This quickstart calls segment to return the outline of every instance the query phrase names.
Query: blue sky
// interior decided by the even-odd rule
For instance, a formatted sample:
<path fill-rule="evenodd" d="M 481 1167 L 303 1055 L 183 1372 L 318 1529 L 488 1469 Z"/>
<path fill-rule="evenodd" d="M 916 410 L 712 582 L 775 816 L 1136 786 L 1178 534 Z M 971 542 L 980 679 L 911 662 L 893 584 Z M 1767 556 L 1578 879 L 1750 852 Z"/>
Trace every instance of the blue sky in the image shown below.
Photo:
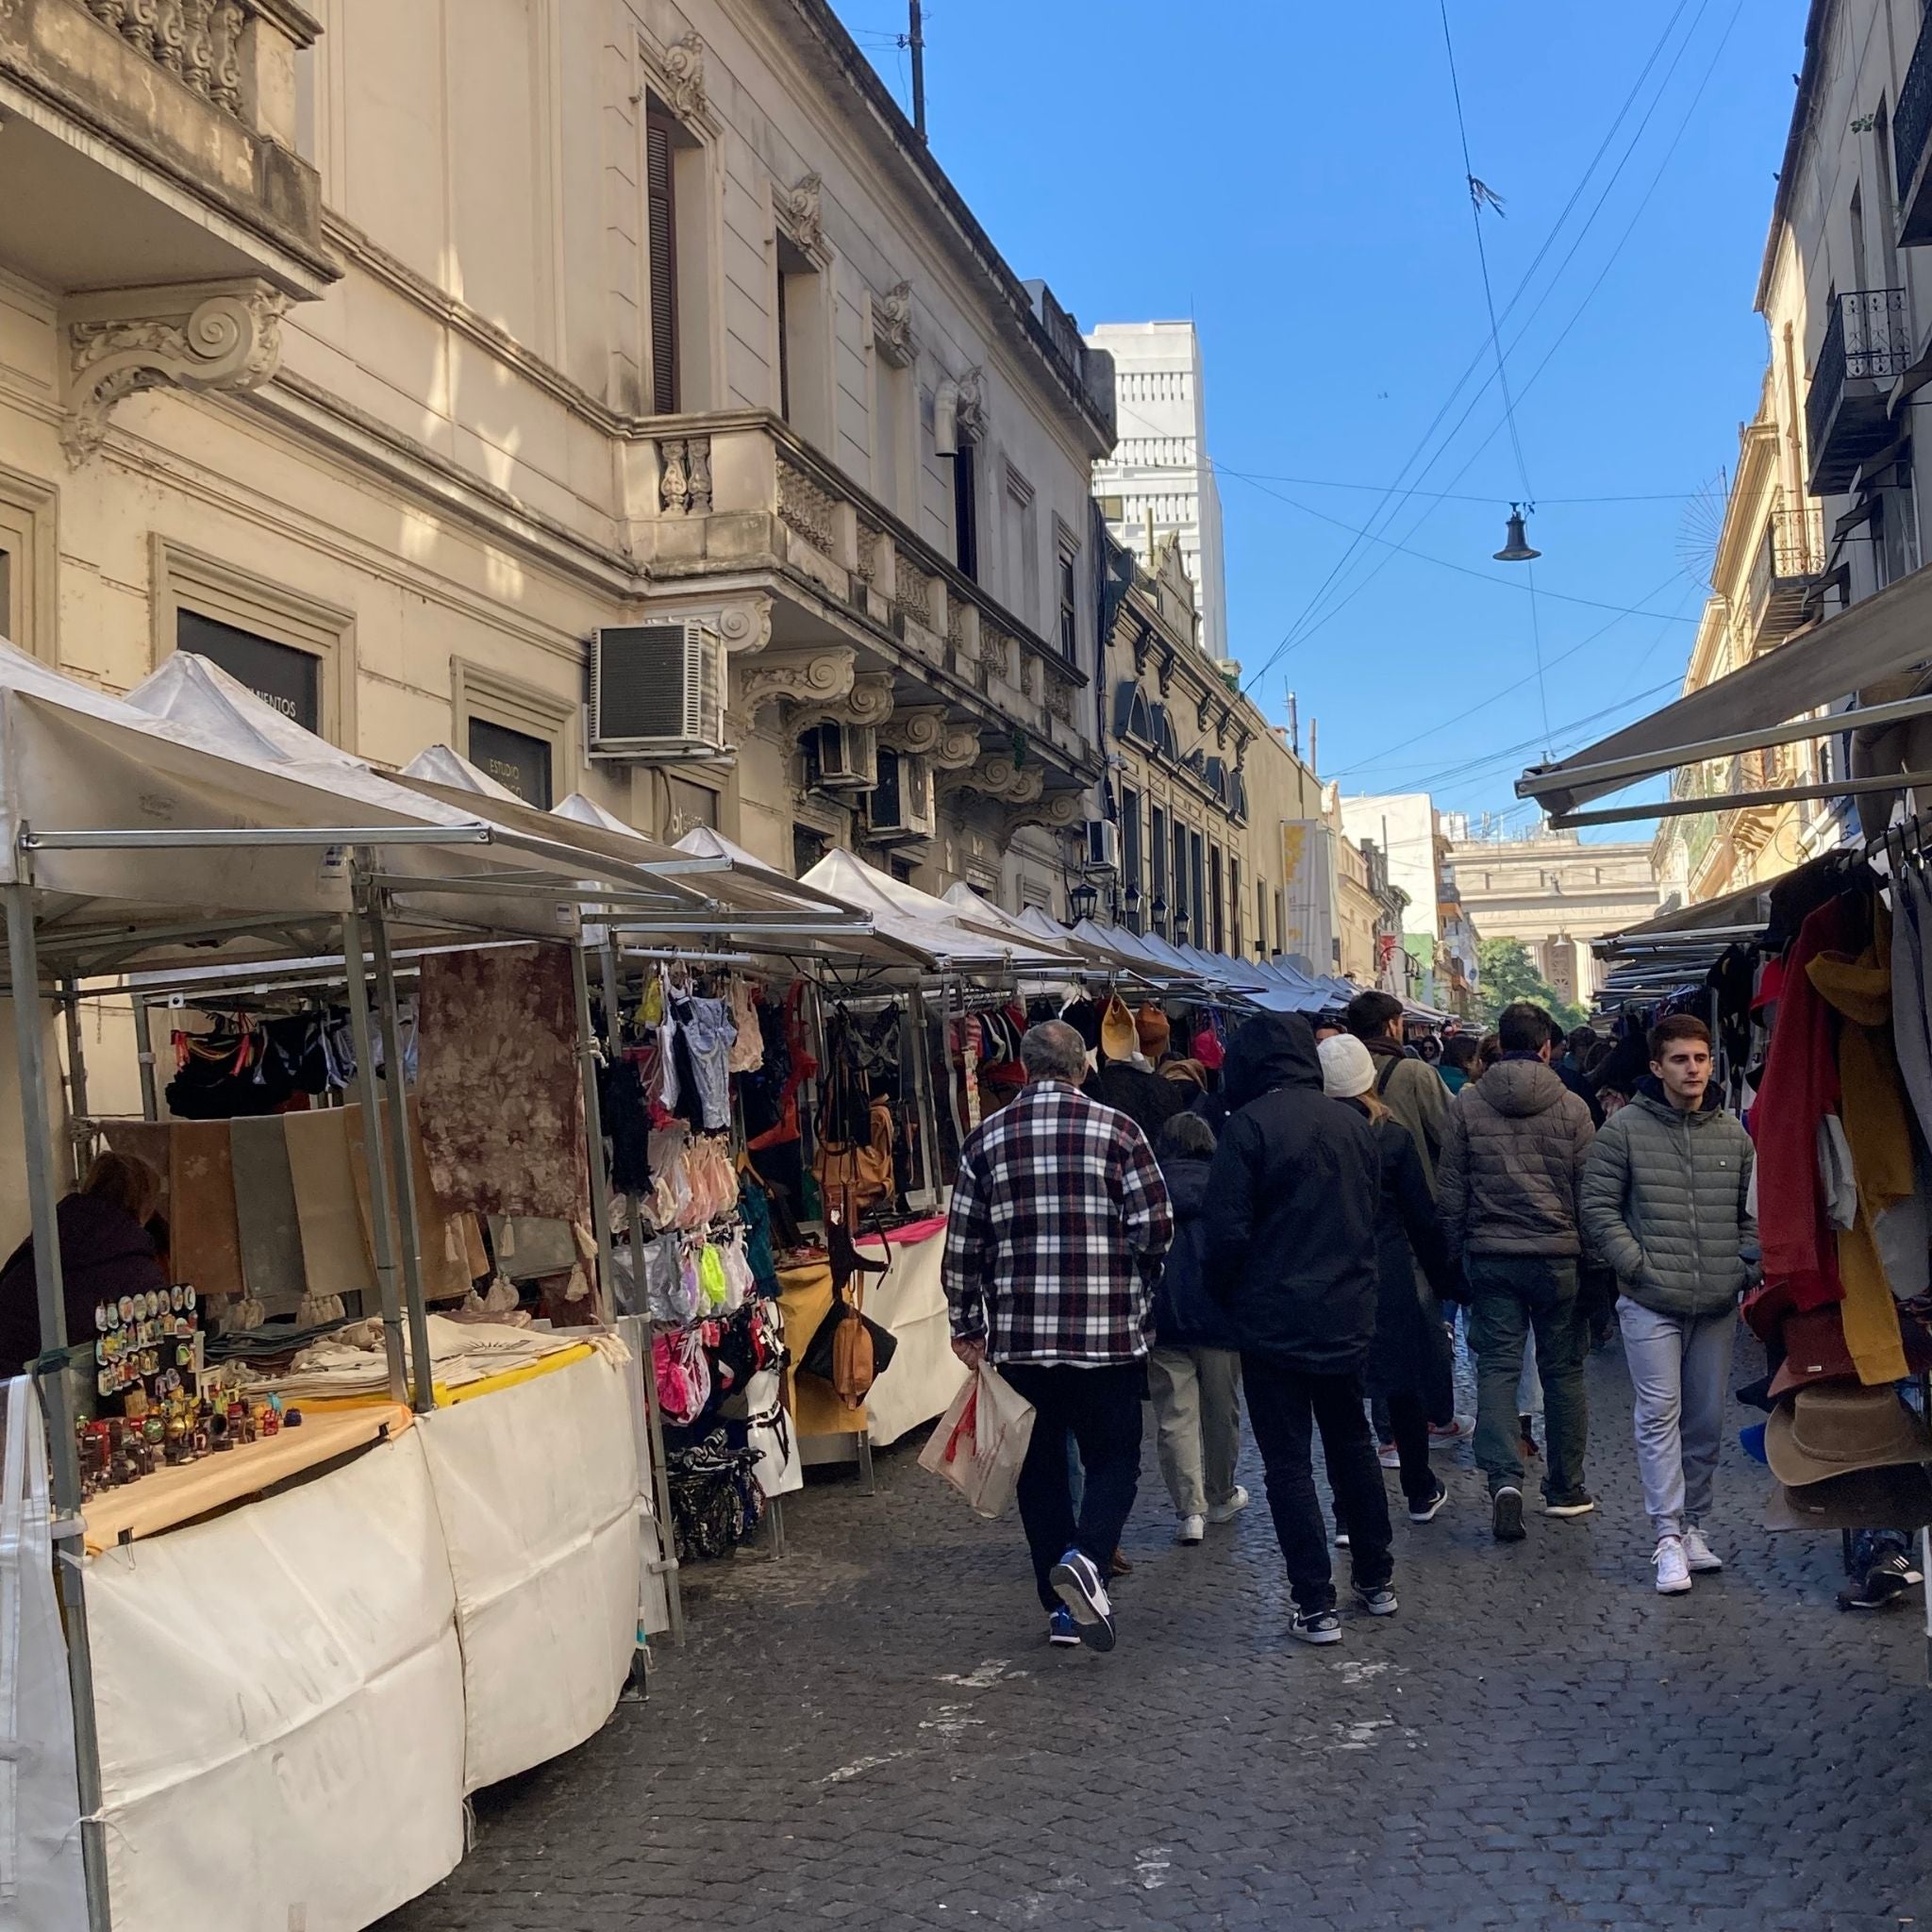
<path fill-rule="evenodd" d="M 1322 8 L 1227 0 L 1207 5 L 926 0 L 928 123 L 934 150 L 1019 274 L 1043 275 L 1084 324 L 1193 314 L 1205 343 L 1209 445 L 1223 475 L 1232 645 L 1271 717 L 1293 686 L 1303 721 L 1319 720 L 1321 770 L 1352 791 L 1429 788 L 1444 809 L 1505 811 L 1545 731 L 1560 755 L 1666 700 L 1682 673 L 1706 588 L 1697 575 L 1764 367 L 1764 329 L 1751 307 L 1802 49 L 1804 0 L 1625 0 L 1618 8 L 1525 8 L 1517 0 L 1448 0 L 1473 172 L 1506 203 L 1483 227 L 1498 310 L 1533 276 L 1501 330 L 1534 516 L 1541 691 L 1525 568 L 1491 562 L 1522 482 L 1498 392 L 1440 15 L 1434 0 Z M 836 0 L 842 17 L 903 102 L 908 99 L 898 0 Z M 1384 496 L 1448 403 L 1408 486 L 1472 501 Z M 1386 538 L 1460 570 L 1351 536 L 1370 524 Z"/>

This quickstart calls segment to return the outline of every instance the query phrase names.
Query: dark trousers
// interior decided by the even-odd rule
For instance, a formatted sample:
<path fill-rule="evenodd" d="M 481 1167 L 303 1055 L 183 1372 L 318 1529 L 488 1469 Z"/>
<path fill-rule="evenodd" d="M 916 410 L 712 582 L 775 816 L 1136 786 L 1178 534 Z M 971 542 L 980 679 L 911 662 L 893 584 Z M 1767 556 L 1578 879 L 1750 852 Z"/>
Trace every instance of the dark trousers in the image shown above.
<path fill-rule="evenodd" d="M 1576 1261 L 1563 1257 L 1476 1254 L 1466 1261 L 1472 1298 L 1468 1317 L 1469 1342 L 1477 1358 L 1478 1400 L 1475 1456 L 1492 1494 L 1503 1486 L 1520 1488 L 1524 1477 L 1516 1400 L 1525 1347 L 1532 1333 L 1545 1405 L 1545 1500 L 1556 1505 L 1582 1496 L 1588 1428 L 1584 1335 L 1577 1312 L 1578 1280 Z"/>
<path fill-rule="evenodd" d="M 998 1371 L 1037 1411 L 1028 1451 L 1018 1480 L 1017 1503 L 1030 1550 L 1041 1604 L 1051 1611 L 1060 1601 L 1048 1581 L 1052 1567 L 1075 1546 L 1104 1574 L 1120 1540 L 1137 1493 L 1142 1432 L 1141 1405 L 1147 1388 L 1144 1360 L 1091 1367 L 1002 1363 Z M 1084 1483 L 1077 1519 L 1073 1500 L 1068 1442 L 1070 1434 L 1077 1449 Z"/>
<path fill-rule="evenodd" d="M 1407 1503 L 1415 1507 L 1433 1502 L 1438 1482 L 1429 1460 L 1429 1415 L 1424 1399 L 1405 1391 L 1378 1399 L 1400 1460 L 1400 1481 Z M 1346 1531 L 1348 1527 L 1338 1494 L 1336 1507 L 1338 1531 Z"/>
<path fill-rule="evenodd" d="M 1308 1614 L 1334 1608 L 1335 1597 L 1326 1528 L 1312 1473 L 1312 1428 L 1318 1426 L 1339 1516 L 1349 1526 L 1353 1582 L 1362 1590 L 1386 1586 L 1392 1574 L 1392 1539 L 1387 1498 L 1358 1374 L 1307 1374 L 1270 1357 L 1243 1352 L 1242 1369 L 1251 1429 L 1263 1459 L 1269 1505 L 1296 1607 Z"/>

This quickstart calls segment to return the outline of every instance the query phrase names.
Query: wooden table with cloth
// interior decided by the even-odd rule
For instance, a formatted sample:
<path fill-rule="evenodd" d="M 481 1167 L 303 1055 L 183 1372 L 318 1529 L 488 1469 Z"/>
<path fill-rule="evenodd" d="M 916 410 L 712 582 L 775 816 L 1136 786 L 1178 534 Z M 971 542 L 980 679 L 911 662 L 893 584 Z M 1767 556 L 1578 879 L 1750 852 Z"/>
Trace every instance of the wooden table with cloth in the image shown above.
<path fill-rule="evenodd" d="M 950 1333 L 941 1279 L 944 1219 L 935 1218 L 889 1230 L 883 1240 L 891 1259 L 884 1275 L 859 1275 L 864 1313 L 890 1332 L 898 1343 L 891 1366 L 874 1380 L 863 1408 L 847 1409 L 825 1380 L 812 1374 L 787 1374 L 787 1405 L 801 1443 L 811 1438 L 868 1434 L 874 1446 L 888 1445 L 942 1413 L 966 1373 L 950 1349 Z M 780 1302 L 788 1348 L 795 1365 L 832 1306 L 832 1278 L 828 1260 L 820 1257 L 779 1268 Z M 859 1251 L 872 1259 L 881 1257 L 881 1237 L 870 1232 L 858 1238 Z"/>

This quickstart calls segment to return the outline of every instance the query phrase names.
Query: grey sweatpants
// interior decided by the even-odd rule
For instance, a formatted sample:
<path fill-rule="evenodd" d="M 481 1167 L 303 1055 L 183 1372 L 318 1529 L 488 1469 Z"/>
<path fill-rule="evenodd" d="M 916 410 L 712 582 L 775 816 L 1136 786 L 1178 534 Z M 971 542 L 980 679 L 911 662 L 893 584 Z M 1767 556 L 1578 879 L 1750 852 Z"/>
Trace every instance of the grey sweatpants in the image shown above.
<path fill-rule="evenodd" d="M 1232 1500 L 1240 1441 L 1241 1357 L 1236 1351 L 1208 1348 L 1177 1349 L 1156 1347 L 1149 1357 L 1149 1378 L 1157 1423 L 1158 1462 L 1177 1516 L 1206 1515 L 1208 1508 Z"/>
<path fill-rule="evenodd" d="M 1635 1440 L 1646 1507 L 1657 1537 L 1677 1536 L 1708 1513 L 1720 1451 L 1737 1317 L 1735 1308 L 1708 1317 L 1676 1317 L 1656 1312 L 1620 1296 L 1618 1309 L 1626 1363 L 1635 1392 Z"/>

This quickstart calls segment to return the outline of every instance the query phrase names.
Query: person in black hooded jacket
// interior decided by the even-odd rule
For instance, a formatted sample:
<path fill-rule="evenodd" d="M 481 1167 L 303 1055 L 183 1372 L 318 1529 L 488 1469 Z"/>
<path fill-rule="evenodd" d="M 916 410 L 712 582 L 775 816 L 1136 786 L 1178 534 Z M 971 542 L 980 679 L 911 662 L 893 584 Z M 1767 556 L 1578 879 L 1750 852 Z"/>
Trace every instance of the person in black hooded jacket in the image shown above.
<path fill-rule="evenodd" d="M 1312 1028 L 1305 1016 L 1260 1014 L 1247 1022 L 1230 1041 L 1224 1075 L 1231 1111 L 1210 1173 L 1206 1211 L 1210 1278 L 1239 1337 L 1250 1424 L 1264 1461 L 1269 1503 L 1296 1608 L 1291 1633 L 1305 1641 L 1329 1643 L 1341 1639 L 1326 1530 L 1312 1474 L 1310 1425 L 1319 1426 L 1337 1508 L 1350 1527 L 1353 1586 L 1362 1607 L 1378 1616 L 1394 1612 L 1391 1534 L 1386 1492 L 1364 1407 L 1363 1374 L 1375 1331 L 1379 1284 L 1377 1229 L 1380 1158 L 1372 1125 L 1361 1112 L 1325 1095 Z"/>

